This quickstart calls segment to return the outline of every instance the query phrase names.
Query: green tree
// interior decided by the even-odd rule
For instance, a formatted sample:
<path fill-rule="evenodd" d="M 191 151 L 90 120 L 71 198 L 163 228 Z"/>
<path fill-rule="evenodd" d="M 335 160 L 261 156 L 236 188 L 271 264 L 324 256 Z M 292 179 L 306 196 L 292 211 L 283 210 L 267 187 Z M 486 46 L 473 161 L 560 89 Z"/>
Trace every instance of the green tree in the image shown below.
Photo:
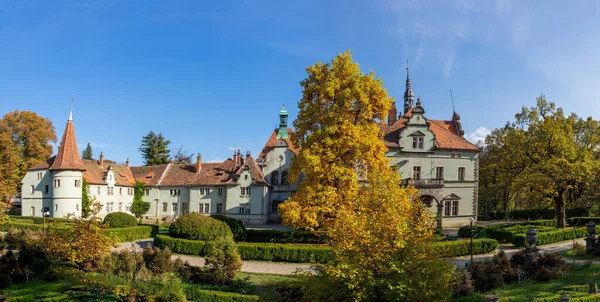
<path fill-rule="evenodd" d="M 302 81 L 303 96 L 298 105 L 299 109 L 298 119 L 294 122 L 295 134 L 292 139 L 301 150 L 291 168 L 290 176 L 294 182 L 302 170 L 304 177 L 296 193 L 280 206 L 283 223 L 299 228 L 318 229 L 325 233 L 334 251 L 332 261 L 325 266 L 323 274 L 346 285 L 355 300 L 375 301 L 396 300 L 429 301 L 447 299 L 452 293 L 450 286 L 454 268 L 447 262 L 439 262 L 427 247 L 433 234 L 434 217 L 418 198 L 418 191 L 413 187 L 400 187 L 400 175 L 389 166 L 385 154 L 387 149 L 381 140 L 382 136 L 377 123 L 383 120 L 394 99 L 388 97 L 381 78 L 376 78 L 373 72 L 364 75 L 353 61 L 349 51 L 338 56 L 330 63 L 324 64 L 320 62 L 307 68 L 308 77 Z M 434 285 L 430 283 L 431 278 L 442 280 Z"/>
<path fill-rule="evenodd" d="M 88 184 L 84 177 L 83 179 L 82 184 L 82 217 L 86 218 L 89 217 L 90 213 L 90 198 L 89 194 L 87 190 L 88 188 Z"/>
<path fill-rule="evenodd" d="M 56 142 L 56 135 L 54 127 L 48 119 L 42 117 L 31 111 L 20 111 L 16 110 L 8 113 L 0 120 L 0 196 L 6 201 L 10 197 L 15 195 L 20 189 L 20 182 L 30 167 L 46 160 L 50 157 L 53 151 L 52 142 Z"/>
<path fill-rule="evenodd" d="M 91 160 L 93 157 L 93 153 L 92 148 L 90 143 L 88 141 L 88 143 L 85 149 L 82 154 L 82 159 L 86 159 Z"/>
<path fill-rule="evenodd" d="M 130 210 L 136 217 L 137 218 L 141 218 L 141 216 L 147 213 L 150 208 L 150 203 L 148 202 L 144 202 L 142 199 L 144 195 L 144 187 L 145 183 L 143 182 L 138 181 L 135 185 L 134 190 L 134 198 Z"/>
<path fill-rule="evenodd" d="M 568 193 L 579 187 L 585 187 L 600 173 L 600 166 L 597 155 L 600 140 L 596 131 L 583 131 L 590 126 L 597 127 L 598 123 L 590 118 L 584 120 L 573 114 L 566 116 L 561 108 L 556 108 L 555 104 L 546 100 L 543 94 L 537 100 L 536 106 L 529 108 L 523 107 L 521 113 L 517 114 L 512 128 L 507 136 L 507 144 L 512 144 L 520 149 L 520 154 L 512 155 L 522 157 L 524 167 L 523 172 L 519 174 L 515 184 L 518 188 L 525 189 L 529 197 L 539 200 L 552 202 L 556 211 L 557 226 L 561 228 L 566 227 L 566 205 L 568 198 Z"/>
<path fill-rule="evenodd" d="M 224 236 L 225 237 L 220 237 L 215 240 L 214 244 L 206 258 L 205 266 L 209 268 L 209 272 L 208 272 L 210 280 L 216 285 L 223 285 L 231 283 L 236 275 L 240 270 L 242 265 L 242 261 L 233 238 Z"/>
<path fill-rule="evenodd" d="M 168 148 L 170 141 L 165 139 L 162 134 L 163 133 L 156 134 L 151 130 L 147 135 L 143 137 L 141 147 L 140 145 L 139 152 L 140 150 L 147 166 L 165 164 L 169 162 L 169 157 L 170 151 Z"/>

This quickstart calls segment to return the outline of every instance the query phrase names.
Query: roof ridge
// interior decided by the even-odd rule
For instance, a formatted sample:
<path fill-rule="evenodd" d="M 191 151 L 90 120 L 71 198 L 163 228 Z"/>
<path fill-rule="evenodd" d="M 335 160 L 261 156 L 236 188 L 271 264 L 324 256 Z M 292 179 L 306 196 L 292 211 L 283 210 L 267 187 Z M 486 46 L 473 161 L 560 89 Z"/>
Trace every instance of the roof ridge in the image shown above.
<path fill-rule="evenodd" d="M 171 166 L 170 162 L 163 171 L 160 177 L 156 183 L 155 186 L 156 186 L 160 185 L 163 179 L 167 173 L 168 169 L 169 170 Z"/>

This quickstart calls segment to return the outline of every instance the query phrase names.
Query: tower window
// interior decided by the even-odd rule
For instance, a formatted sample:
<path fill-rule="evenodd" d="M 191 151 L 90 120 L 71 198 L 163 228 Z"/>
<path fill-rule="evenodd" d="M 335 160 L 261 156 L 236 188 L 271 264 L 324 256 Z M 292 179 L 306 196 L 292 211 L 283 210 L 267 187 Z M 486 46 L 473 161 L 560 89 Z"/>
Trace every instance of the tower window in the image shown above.
<path fill-rule="evenodd" d="M 223 188 L 218 188 L 218 195 L 221 196 L 223 195 Z"/>
<path fill-rule="evenodd" d="M 284 185 L 289 185 L 288 180 L 288 171 L 283 171 L 281 177 L 281 184 Z"/>
<path fill-rule="evenodd" d="M 273 171 L 271 174 L 271 185 L 278 185 L 278 171 Z"/>
<path fill-rule="evenodd" d="M 421 166 L 413 166 L 413 173 L 412 178 L 413 180 L 417 180 L 421 179 Z"/>
<path fill-rule="evenodd" d="M 34 185 L 31 185 L 30 193 L 33 195 L 34 193 L 34 189 L 35 189 Z"/>

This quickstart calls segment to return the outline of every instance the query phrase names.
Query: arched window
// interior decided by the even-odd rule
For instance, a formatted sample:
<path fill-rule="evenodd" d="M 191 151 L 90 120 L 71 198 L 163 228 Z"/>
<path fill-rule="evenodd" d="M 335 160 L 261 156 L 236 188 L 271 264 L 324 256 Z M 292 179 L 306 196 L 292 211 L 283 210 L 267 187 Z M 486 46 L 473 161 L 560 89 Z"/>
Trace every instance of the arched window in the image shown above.
<path fill-rule="evenodd" d="M 273 171 L 271 174 L 271 185 L 278 185 L 278 171 Z"/>
<path fill-rule="evenodd" d="M 282 172 L 281 181 L 281 185 L 286 185 L 290 184 L 288 182 L 288 171 L 284 171 Z"/>

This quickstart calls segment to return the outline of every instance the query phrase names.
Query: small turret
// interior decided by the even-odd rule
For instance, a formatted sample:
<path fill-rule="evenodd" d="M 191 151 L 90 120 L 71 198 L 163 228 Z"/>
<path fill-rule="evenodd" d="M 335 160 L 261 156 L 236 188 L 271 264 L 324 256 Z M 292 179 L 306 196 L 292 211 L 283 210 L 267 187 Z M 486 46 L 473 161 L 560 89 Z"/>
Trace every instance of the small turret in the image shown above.
<path fill-rule="evenodd" d="M 287 125 L 288 113 L 284 105 L 280 112 L 280 119 L 279 128 L 277 136 L 278 140 L 280 138 L 288 138 L 288 132 Z"/>
<path fill-rule="evenodd" d="M 413 106 L 414 99 L 414 95 L 412 90 L 412 86 L 409 73 L 408 64 L 408 59 L 407 62 L 407 70 L 406 89 L 404 95 L 404 114 L 405 116 L 408 112 Z"/>

